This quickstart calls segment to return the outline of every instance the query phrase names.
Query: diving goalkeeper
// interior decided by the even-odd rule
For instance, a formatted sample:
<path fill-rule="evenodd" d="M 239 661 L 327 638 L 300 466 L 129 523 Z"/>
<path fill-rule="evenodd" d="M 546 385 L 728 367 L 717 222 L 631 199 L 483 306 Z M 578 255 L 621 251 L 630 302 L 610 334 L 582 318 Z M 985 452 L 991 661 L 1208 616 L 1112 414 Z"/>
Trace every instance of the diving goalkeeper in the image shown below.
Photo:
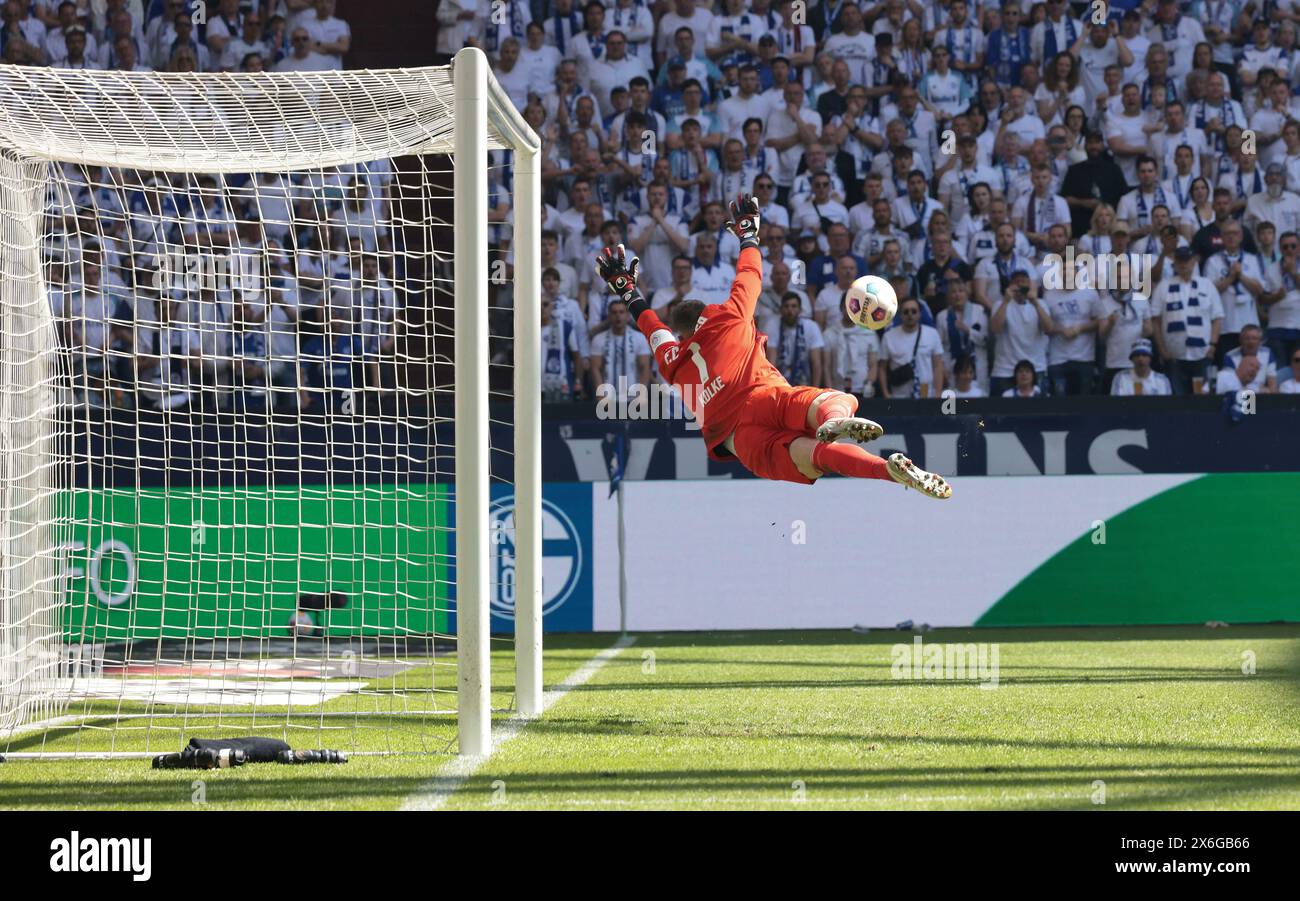
<path fill-rule="evenodd" d="M 884 429 L 872 421 L 856 417 L 857 399 L 852 395 L 824 388 L 791 386 L 766 357 L 766 338 L 754 326 L 755 307 L 761 290 L 762 259 L 758 249 L 759 207 L 756 199 L 744 195 L 730 204 L 732 220 L 726 225 L 740 240 L 741 249 L 730 294 L 725 303 L 708 305 L 689 299 L 678 304 L 671 315 L 673 331 L 666 327 L 636 287 L 639 259 L 628 261 L 623 245 L 605 248 L 596 261 L 597 271 L 612 293 L 622 299 L 649 342 L 662 375 L 676 387 L 698 421 L 711 459 L 737 460 L 759 478 L 808 484 L 827 474 L 895 481 L 939 500 L 951 497 L 951 488 L 941 476 L 919 469 L 901 452 L 882 460 L 856 444 L 836 443 L 842 436 L 863 443 L 879 438 Z"/>

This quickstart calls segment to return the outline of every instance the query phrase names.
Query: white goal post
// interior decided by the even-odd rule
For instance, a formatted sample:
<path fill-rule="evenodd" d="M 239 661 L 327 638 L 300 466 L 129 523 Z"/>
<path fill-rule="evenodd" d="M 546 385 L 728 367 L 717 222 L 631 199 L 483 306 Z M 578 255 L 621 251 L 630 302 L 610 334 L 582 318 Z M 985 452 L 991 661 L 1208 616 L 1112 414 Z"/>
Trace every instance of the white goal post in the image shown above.
<path fill-rule="evenodd" d="M 449 66 L 394 70 L 218 74 L 0 68 L 0 756 L 142 755 L 171 751 L 198 724 L 210 722 L 258 734 L 336 738 L 329 730 L 375 716 L 453 714 L 459 754 L 480 756 L 491 750 L 494 559 L 493 437 L 512 431 L 513 483 L 514 712 L 530 718 L 542 710 L 540 142 L 496 81 L 483 51 L 466 47 Z M 156 610 L 137 612 L 129 592 L 113 594 L 123 569 L 86 577 L 86 555 L 116 549 L 106 523 L 129 526 L 161 548 Z M 256 247 L 256 274 L 228 289 L 173 288 L 172 272 L 155 281 L 155 295 L 119 284 L 107 261 L 113 255 L 123 272 L 164 271 L 170 257 L 237 258 Z M 508 189 L 511 284 L 497 287 L 489 243 L 493 197 Z M 287 558 L 278 542 L 300 524 L 283 519 L 284 504 L 325 542 L 312 563 Z M 247 355 L 259 328 L 268 345 L 292 332 L 290 361 L 265 350 L 265 368 Z M 369 733 L 356 752 L 392 754 L 421 744 Z M 334 578 L 346 578 L 360 603 L 333 614 Z M 454 644 L 456 691 L 440 687 L 437 665 Z M 450 377 L 418 385 L 406 372 L 450 364 Z M 370 184 L 388 186 L 386 233 L 375 230 L 381 200 Z M 288 221 L 261 204 L 273 189 L 282 190 Z M 307 595 L 323 597 L 316 622 L 296 607 Z M 508 394 L 511 412 L 492 420 L 491 398 Z M 300 457 L 287 464 L 278 456 L 290 432 Z M 77 573 L 96 584 L 75 599 L 69 585 Z M 309 320 L 319 360 L 303 364 Z M 271 312 L 283 305 L 291 326 L 277 333 Z M 176 569 L 196 574 L 178 597 Z M 294 619 L 271 621 L 286 597 Z M 177 436 L 217 448 L 207 458 Z M 490 376 L 511 366 L 509 390 Z M 301 234 L 325 236 L 295 253 Z M 434 665 L 421 674 L 417 642 Z M 146 384 L 143 360 L 163 374 Z M 410 433 L 419 441 L 394 447 L 394 436 Z M 280 683 L 264 677 L 268 657 Z M 505 365 L 489 349 L 509 348 Z M 101 322 L 87 312 L 99 297 Z M 352 208 L 372 217 L 359 227 Z"/>
<path fill-rule="evenodd" d="M 483 160 L 492 133 L 515 152 L 515 454 L 516 476 L 515 513 L 516 543 L 516 672 L 519 712 L 526 717 L 540 715 L 542 705 L 541 462 L 540 320 L 535 305 L 541 294 L 540 267 L 540 142 L 491 74 L 486 56 L 477 48 L 464 48 L 454 58 L 456 160 Z M 457 411 L 475 440 L 457 442 L 458 568 L 461 589 L 486 599 L 489 581 L 488 410 L 487 277 L 456 282 Z M 480 663 L 460 669 L 460 753 L 481 754 L 491 750 L 488 606 L 484 599 L 460 623 L 461 653 Z M 457 262 L 469 261 L 469 272 L 489 273 L 486 236 L 488 200 L 486 168 L 457 166 L 455 176 Z"/>

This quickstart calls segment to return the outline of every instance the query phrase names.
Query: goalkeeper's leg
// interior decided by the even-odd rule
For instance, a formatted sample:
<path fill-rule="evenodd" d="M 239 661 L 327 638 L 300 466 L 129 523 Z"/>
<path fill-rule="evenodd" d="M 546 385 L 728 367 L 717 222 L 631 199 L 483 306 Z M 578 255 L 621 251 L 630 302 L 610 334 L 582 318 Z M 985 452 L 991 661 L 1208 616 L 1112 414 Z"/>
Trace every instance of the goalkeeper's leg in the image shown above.
<path fill-rule="evenodd" d="M 857 444 L 839 443 L 826 443 L 804 436 L 792 440 L 789 446 L 789 455 L 798 471 L 811 479 L 815 479 L 827 473 L 833 473 L 848 477 L 887 480 L 892 480 L 885 460 L 870 453 Z"/>
<path fill-rule="evenodd" d="M 895 481 L 935 499 L 946 499 L 952 496 L 951 488 L 942 476 L 922 470 L 902 453 L 892 454 L 888 461 L 870 453 L 856 444 L 838 443 L 823 443 L 801 435 L 790 442 L 788 450 L 791 461 L 798 472 L 811 482 L 827 473 L 835 473 L 843 476 Z"/>
<path fill-rule="evenodd" d="M 883 433 L 883 428 L 871 420 L 854 416 L 858 406 L 857 397 L 838 391 L 826 391 L 816 397 L 809 406 L 805 420 L 808 427 L 814 429 L 818 442 L 832 442 L 842 437 L 848 437 L 860 443 L 867 443 L 880 437 Z"/>

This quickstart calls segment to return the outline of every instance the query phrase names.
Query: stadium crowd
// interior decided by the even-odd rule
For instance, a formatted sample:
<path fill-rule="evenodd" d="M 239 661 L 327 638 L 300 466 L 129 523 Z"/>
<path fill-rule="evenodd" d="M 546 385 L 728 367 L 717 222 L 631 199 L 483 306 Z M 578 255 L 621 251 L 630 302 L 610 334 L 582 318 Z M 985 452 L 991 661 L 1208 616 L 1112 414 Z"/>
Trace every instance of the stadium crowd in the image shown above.
<path fill-rule="evenodd" d="M 758 317 L 772 359 L 792 383 L 835 387 L 870 396 L 1014 396 L 1300 390 L 1300 166 L 1300 5 L 1293 0 L 1122 0 L 1111 2 L 932 0 L 562 0 L 440 0 L 438 51 L 476 44 L 490 54 L 498 80 L 544 141 L 544 394 L 554 400 L 589 397 L 601 386 L 655 381 L 647 343 L 595 280 L 591 261 L 601 246 L 623 242 L 641 256 L 643 289 L 662 314 L 687 296 L 715 303 L 727 295 L 738 245 L 724 227 L 726 201 L 745 191 L 760 198 L 766 264 Z M 863 273 L 888 278 L 900 298 L 897 321 L 880 335 L 852 325 L 842 311 L 843 290 Z"/>
<path fill-rule="evenodd" d="M 85 70 L 164 71 L 296 71 L 341 69 L 352 39 L 348 24 L 335 16 L 336 0 L 3 0 L 0 33 L 0 57 L 5 63 Z"/>
<path fill-rule="evenodd" d="M 396 368 L 380 364 L 394 358 L 401 301 L 401 254 L 390 253 L 401 236 L 392 226 L 395 176 L 391 162 L 380 162 L 284 175 L 191 175 L 65 164 L 50 184 L 43 230 L 46 287 L 67 356 L 73 403 L 121 408 L 326 411 L 350 402 L 359 388 L 392 386 Z M 4 0 L 0 55 L 6 64 L 128 71 L 293 71 L 339 69 L 350 46 L 350 27 L 335 15 L 334 0 L 50 0 Z"/>

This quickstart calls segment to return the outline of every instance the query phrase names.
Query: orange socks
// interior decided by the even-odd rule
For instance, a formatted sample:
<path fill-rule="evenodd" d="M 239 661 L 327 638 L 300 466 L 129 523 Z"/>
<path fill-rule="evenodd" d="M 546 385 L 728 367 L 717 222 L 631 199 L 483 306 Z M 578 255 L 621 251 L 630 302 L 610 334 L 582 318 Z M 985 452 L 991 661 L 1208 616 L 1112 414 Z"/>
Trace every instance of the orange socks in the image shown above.
<path fill-rule="evenodd" d="M 812 465 L 824 473 L 835 473 L 843 476 L 884 480 L 891 480 L 885 460 L 868 452 L 859 445 L 846 443 L 817 444 L 812 453 Z M 825 402 L 820 410 L 826 410 Z"/>

